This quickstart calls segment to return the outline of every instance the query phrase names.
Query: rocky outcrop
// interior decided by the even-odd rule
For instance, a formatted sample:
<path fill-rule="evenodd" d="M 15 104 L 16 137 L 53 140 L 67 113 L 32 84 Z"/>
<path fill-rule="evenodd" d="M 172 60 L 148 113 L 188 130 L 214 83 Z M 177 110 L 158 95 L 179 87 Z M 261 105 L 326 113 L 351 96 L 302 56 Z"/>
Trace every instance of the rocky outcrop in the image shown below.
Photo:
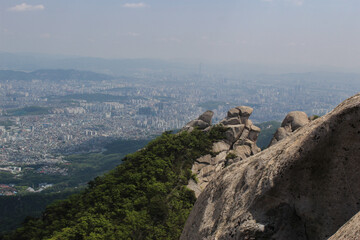
<path fill-rule="evenodd" d="M 206 111 L 195 120 L 193 120 L 188 123 L 183 127 L 182 131 L 190 131 L 190 133 L 193 129 L 197 128 L 201 130 L 203 130 L 211 126 L 211 121 L 214 114 L 212 111 Z"/>
<path fill-rule="evenodd" d="M 219 171 L 237 161 L 240 161 L 261 151 L 256 145 L 256 141 L 261 129 L 257 127 L 248 119 L 253 111 L 250 107 L 241 106 L 229 110 L 226 118 L 221 121 L 219 124 L 227 128 L 224 139 L 218 142 L 214 143 L 212 148 L 213 156 L 209 155 L 203 156 L 195 160 L 192 169 L 193 174 L 196 174 L 197 178 L 197 183 L 193 180 L 190 181 L 188 187 L 194 191 L 197 197 L 207 185 L 216 175 Z M 194 126 L 194 121 L 192 121 L 183 129 L 186 130 L 191 131 Z M 209 114 L 209 110 L 199 117 L 197 121 L 201 120 L 205 114 Z"/>
<path fill-rule="evenodd" d="M 294 111 L 289 113 L 288 114 L 283 121 L 280 128 L 277 130 L 272 140 L 271 141 L 269 146 L 271 146 L 275 144 L 281 140 L 291 135 L 295 131 L 301 127 L 302 127 L 310 122 L 309 118 L 305 112 L 298 111 Z"/>
<path fill-rule="evenodd" d="M 359 240 L 360 238 L 360 212 L 353 217 L 344 225 L 331 237 L 330 236 L 329 240 Z"/>
<path fill-rule="evenodd" d="M 334 234 L 338 229 L 360 210 L 360 93 L 345 101 L 328 114 L 311 122 L 300 128 L 291 135 L 269 148 L 255 155 L 235 163 L 219 172 L 200 195 L 195 204 L 185 225 L 181 239 L 315 239 L 327 239 Z M 351 220 L 338 234 L 353 229 L 357 232 Z M 358 221 L 356 216 L 354 222 Z M 294 124 L 295 128 L 299 126 Z"/>

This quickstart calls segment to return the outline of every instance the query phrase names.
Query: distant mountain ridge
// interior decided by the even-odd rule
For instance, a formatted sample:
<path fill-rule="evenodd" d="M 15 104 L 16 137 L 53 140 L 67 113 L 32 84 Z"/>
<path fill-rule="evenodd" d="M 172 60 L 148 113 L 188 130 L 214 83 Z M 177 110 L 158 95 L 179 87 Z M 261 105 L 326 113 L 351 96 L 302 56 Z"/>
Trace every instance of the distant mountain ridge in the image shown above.
<path fill-rule="evenodd" d="M 0 81 L 15 80 L 22 80 L 29 81 L 37 79 L 38 80 L 42 80 L 57 81 L 55 82 L 66 80 L 71 80 L 86 81 L 86 80 L 93 81 L 111 80 L 115 77 L 109 75 L 97 73 L 89 71 L 82 71 L 71 69 L 42 69 L 30 72 L 19 71 L 7 70 L 0 70 Z"/>

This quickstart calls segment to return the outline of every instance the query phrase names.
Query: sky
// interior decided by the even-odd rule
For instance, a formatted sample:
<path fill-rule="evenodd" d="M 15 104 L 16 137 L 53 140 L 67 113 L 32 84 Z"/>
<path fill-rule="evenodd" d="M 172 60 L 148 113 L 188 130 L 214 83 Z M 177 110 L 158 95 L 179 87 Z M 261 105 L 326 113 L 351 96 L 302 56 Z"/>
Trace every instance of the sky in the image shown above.
<path fill-rule="evenodd" d="M 0 51 L 11 52 L 25 52 L 109 58 L 134 58 L 179 59 L 219 62 L 242 62 L 247 63 L 328 66 L 360 70 L 360 0 L 186 0 L 143 0 L 137 1 L 125 0 L 0 0 Z"/>

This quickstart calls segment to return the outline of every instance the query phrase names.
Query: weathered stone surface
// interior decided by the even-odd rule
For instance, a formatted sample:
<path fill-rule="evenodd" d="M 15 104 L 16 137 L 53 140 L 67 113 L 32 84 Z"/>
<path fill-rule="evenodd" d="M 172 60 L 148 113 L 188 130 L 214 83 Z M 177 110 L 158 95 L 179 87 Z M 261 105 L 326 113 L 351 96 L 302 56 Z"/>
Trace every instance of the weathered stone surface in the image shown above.
<path fill-rule="evenodd" d="M 236 108 L 233 108 L 229 110 L 227 114 L 227 116 L 228 118 L 239 117 L 240 111 L 240 110 Z"/>
<path fill-rule="evenodd" d="M 215 170 L 215 167 L 211 165 L 209 165 L 204 167 L 200 170 L 199 174 L 200 176 L 205 177 L 212 175 L 212 174 Z"/>
<path fill-rule="evenodd" d="M 239 145 L 234 147 L 234 153 L 239 156 L 245 156 L 245 157 L 241 159 L 243 159 L 250 156 L 252 151 L 250 147 L 246 145 Z"/>
<path fill-rule="evenodd" d="M 239 106 L 235 108 L 238 109 L 240 113 L 240 116 L 243 117 L 250 117 L 251 113 L 252 115 L 253 109 L 253 108 L 246 106 Z"/>
<path fill-rule="evenodd" d="M 271 146 L 278 142 L 279 141 L 291 135 L 293 133 L 291 132 L 286 130 L 285 128 L 281 127 L 279 128 L 278 128 L 274 135 L 274 136 L 271 141 L 269 146 Z"/>
<path fill-rule="evenodd" d="M 226 127 L 230 128 L 225 132 L 226 140 L 230 143 L 232 144 L 233 143 L 239 138 L 245 126 L 246 125 L 241 124 L 239 125 L 229 125 Z"/>
<path fill-rule="evenodd" d="M 288 114 L 283 121 L 281 125 L 281 127 L 287 128 L 288 127 L 290 128 L 292 132 L 305 125 L 310 122 L 309 121 L 307 114 L 304 112 L 298 111 L 294 111 L 289 113 Z"/>
<path fill-rule="evenodd" d="M 269 145 L 270 146 L 274 145 L 275 144 L 281 140 L 291 135 L 295 131 L 301 127 L 309 123 L 310 121 L 307 116 L 305 112 L 295 111 L 288 113 L 287 115 L 283 121 L 280 128 L 278 128 L 274 136 Z"/>
<path fill-rule="evenodd" d="M 214 143 L 212 147 L 212 151 L 215 153 L 229 150 L 231 146 L 227 143 L 224 142 L 224 141 L 221 141 Z"/>
<path fill-rule="evenodd" d="M 251 125 L 250 133 L 249 134 L 248 138 L 252 141 L 256 142 L 259 134 L 261 130 L 260 128 L 254 125 Z"/>
<path fill-rule="evenodd" d="M 353 217 L 344 225 L 332 236 L 328 239 L 331 240 L 359 240 L 360 238 L 360 213 L 358 213 Z"/>
<path fill-rule="evenodd" d="M 211 158 L 212 158 L 210 154 L 206 154 L 208 155 L 205 155 L 197 159 L 196 158 L 196 162 L 206 164 L 211 164 Z"/>
<path fill-rule="evenodd" d="M 240 118 L 236 117 L 232 117 L 234 118 L 227 118 L 221 121 L 222 124 L 226 126 L 229 125 L 237 125 L 241 124 L 241 122 Z"/>
<path fill-rule="evenodd" d="M 195 191 L 196 197 L 208 183 L 212 179 L 224 168 L 229 165 L 242 159 L 244 159 L 260 150 L 256 145 L 256 141 L 259 129 L 255 126 L 252 123 L 248 118 L 252 112 L 252 108 L 243 107 L 239 107 L 239 109 L 235 108 L 230 110 L 227 117 L 219 123 L 230 129 L 225 133 L 226 138 L 218 142 L 213 144 L 212 151 L 214 153 L 219 153 L 214 157 L 207 155 L 196 159 L 192 167 L 192 172 L 197 175 L 198 182 L 189 183 L 189 187 Z M 212 126 L 208 126 L 204 128 L 209 122 L 214 114 L 210 111 L 207 111 L 196 120 L 189 122 L 182 130 L 192 131 L 196 127 L 201 129 L 205 132 L 211 130 Z M 226 156 L 230 153 L 233 153 L 238 157 L 234 159 L 226 160 Z M 245 129 L 245 124 L 241 124 L 240 115 L 240 111 L 242 111 L 242 115 L 245 122 L 247 124 Z M 252 142 L 249 138 L 253 140 Z"/>
<path fill-rule="evenodd" d="M 249 129 L 245 128 L 240 136 L 239 140 L 244 140 L 248 138 L 250 130 L 249 132 Z M 236 143 L 239 144 L 243 144 L 241 143 Z"/>
<path fill-rule="evenodd" d="M 210 125 L 211 125 L 211 121 L 214 114 L 214 112 L 213 112 L 209 110 L 203 113 L 203 114 L 199 116 L 198 120 L 201 120 L 205 122 Z"/>
<path fill-rule="evenodd" d="M 260 152 L 261 152 L 261 148 L 260 148 L 254 143 L 255 144 L 251 147 L 252 153 L 252 155 L 254 155 Z"/>
<path fill-rule="evenodd" d="M 191 169 L 193 174 L 198 174 L 202 168 L 208 165 L 208 164 L 201 163 L 195 162 L 192 167 L 192 169 Z"/>
<path fill-rule="evenodd" d="M 196 197 L 198 197 L 202 191 L 204 189 L 200 189 L 202 188 L 192 179 L 191 178 L 187 186 L 188 188 L 194 191 Z"/>
<path fill-rule="evenodd" d="M 256 155 L 235 163 L 225 168 L 209 183 L 196 202 L 188 219 L 180 239 L 205 239 L 209 240 L 236 239 L 311 239 L 327 239 L 360 210 L 360 106 L 360 93 L 344 102 L 327 115 L 299 129 L 292 135 Z M 352 220 L 333 239 L 341 239 L 346 229 L 353 229 L 357 234 L 356 226 Z"/>
<path fill-rule="evenodd" d="M 222 162 L 226 162 L 225 161 L 227 155 L 227 151 L 224 151 L 215 156 L 215 158 L 213 158 L 213 162 L 216 164 L 218 164 Z"/>
<path fill-rule="evenodd" d="M 205 131 L 210 130 L 209 128 L 211 124 L 211 120 L 213 116 L 214 113 L 211 111 L 206 111 L 195 120 L 193 120 L 186 124 L 181 130 L 182 131 L 186 131 L 190 132 L 197 128 Z"/>
<path fill-rule="evenodd" d="M 240 118 L 242 123 L 247 125 L 251 125 L 253 123 L 248 123 L 248 119 L 252 113 L 253 111 L 254 110 L 250 107 L 244 106 L 238 106 L 240 107 L 236 107 L 239 111 Z"/>

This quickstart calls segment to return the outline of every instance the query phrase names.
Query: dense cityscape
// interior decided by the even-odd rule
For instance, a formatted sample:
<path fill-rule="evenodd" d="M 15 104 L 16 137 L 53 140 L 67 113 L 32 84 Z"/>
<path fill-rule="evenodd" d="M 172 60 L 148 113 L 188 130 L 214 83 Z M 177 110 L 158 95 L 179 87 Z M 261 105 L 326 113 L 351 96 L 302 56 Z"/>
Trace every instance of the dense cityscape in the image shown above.
<path fill-rule="evenodd" d="M 255 108 L 251 119 L 256 123 L 274 120 L 281 121 L 290 110 L 300 110 L 312 115 L 324 115 L 344 99 L 355 93 L 356 83 L 353 76 L 345 85 L 342 81 L 329 81 L 325 76 L 313 74 L 302 74 L 291 76 L 252 76 L 233 78 L 207 74 L 178 75 L 160 74 L 142 74 L 136 77 L 121 77 L 108 79 L 82 80 L 77 79 L 54 81 L 50 79 L 14 80 L 2 80 L 0 87 L 1 108 L 0 127 L 0 171 L 6 171 L 13 174 L 21 174 L 21 167 L 37 164 L 44 164 L 36 172 L 48 174 L 66 174 L 66 169 L 54 167 L 55 163 L 64 163 L 64 156 L 78 153 L 101 152 L 105 150 L 104 145 L 114 139 L 147 139 L 160 134 L 167 130 L 181 129 L 186 123 L 195 118 L 207 109 L 214 110 L 214 122 L 221 120 L 229 108 L 240 105 L 247 105 Z"/>

